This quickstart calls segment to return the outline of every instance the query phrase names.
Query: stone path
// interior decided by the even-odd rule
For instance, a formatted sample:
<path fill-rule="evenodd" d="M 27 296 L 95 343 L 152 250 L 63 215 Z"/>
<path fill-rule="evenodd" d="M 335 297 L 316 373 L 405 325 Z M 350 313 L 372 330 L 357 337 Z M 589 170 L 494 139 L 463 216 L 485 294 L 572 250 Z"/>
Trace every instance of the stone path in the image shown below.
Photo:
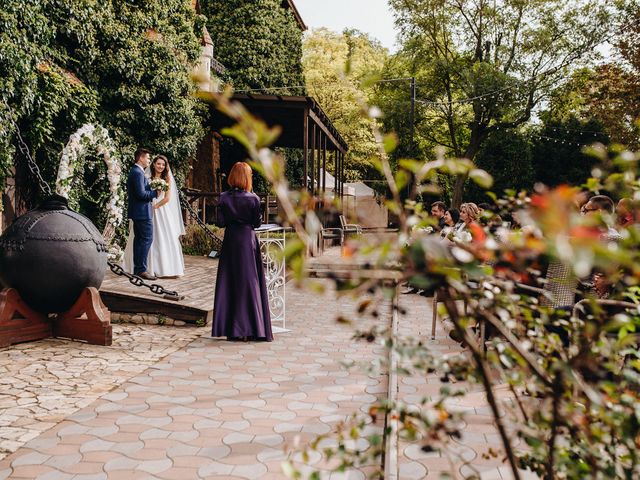
<path fill-rule="evenodd" d="M 385 352 L 375 344 L 351 342 L 352 328 L 334 322 L 338 311 L 343 314 L 353 308 L 354 302 L 288 288 L 288 333 L 280 334 L 273 343 L 237 343 L 202 337 L 151 365 L 97 400 L 72 414 L 0 462 L 0 478 L 82 479 L 129 478 L 191 479 L 196 478 L 255 479 L 284 478 L 280 465 L 289 448 L 304 444 L 320 434 L 329 432 L 335 424 L 359 409 L 365 412 L 378 395 L 386 395 L 386 376 L 345 371 L 339 362 L 351 360 L 369 363 Z M 313 467 L 302 467 L 307 473 L 312 468 L 327 469 L 319 454 L 308 461 Z M 370 469 L 330 477 L 363 479 Z M 93 347 L 75 343 L 71 349 L 93 351 Z"/>
<path fill-rule="evenodd" d="M 88 405 L 104 394 L 133 376 L 144 371 L 167 355 L 183 347 L 202 334 L 203 330 L 194 328 L 170 328 L 130 325 L 113 325 L 113 347 L 104 347 L 58 339 L 49 339 L 0 349 L 0 459 L 63 420 L 67 416 Z"/>
<path fill-rule="evenodd" d="M 464 396 L 450 399 L 446 404 L 449 411 L 463 412 L 465 416 L 461 439 L 449 438 L 446 455 L 436 452 L 425 452 L 420 448 L 429 441 L 421 440 L 410 442 L 400 439 L 398 461 L 399 478 L 406 479 L 440 478 L 441 474 L 448 474 L 452 478 L 466 478 L 474 476 L 483 480 L 509 480 L 513 478 L 511 471 L 504 457 L 504 452 L 497 430 L 493 424 L 491 411 L 482 387 L 464 382 L 446 383 L 448 388 L 466 391 Z M 431 340 L 432 300 L 415 294 L 401 295 L 399 304 L 412 314 L 399 317 L 399 335 L 407 337 L 417 337 L 439 356 L 458 354 L 462 351 L 461 346 L 449 338 L 438 318 L 435 340 Z M 440 378 L 442 374 L 436 372 L 423 376 L 400 375 L 398 381 L 399 400 L 407 405 L 422 409 L 436 402 L 440 396 L 440 389 L 445 385 Z M 516 415 L 507 385 L 497 385 L 494 390 L 505 415 Z M 520 471 L 522 480 L 530 480 L 539 478 L 529 472 Z M 516 437 L 513 441 L 514 447 L 520 443 Z"/>
<path fill-rule="evenodd" d="M 353 412 L 367 412 L 375 399 L 387 396 L 387 375 L 364 373 L 361 369 L 344 370 L 340 362 L 352 360 L 370 365 L 386 353 L 379 344 L 352 341 L 353 327 L 334 322 L 337 315 L 350 315 L 356 303 L 347 297 L 336 300 L 333 292 L 301 291 L 287 285 L 287 325 L 292 332 L 277 335 L 273 343 L 234 343 L 208 337 L 209 328 L 132 325 L 114 325 L 114 347 L 98 347 L 60 340 L 49 340 L 0 349 L 0 443 L 7 458 L 0 459 L 0 479 L 170 479 L 174 478 L 285 479 L 280 466 L 290 451 L 329 431 Z M 484 479 L 510 479 L 501 458 L 482 457 L 497 442 L 483 394 L 461 384 L 471 393 L 453 407 L 470 412 L 463 437 L 453 443 L 460 456 L 451 463 L 445 457 L 421 451 L 422 442 L 399 442 L 398 469 L 400 479 L 438 478 L 451 467 L 458 478 L 478 470 Z M 402 295 L 401 304 L 412 314 L 400 317 L 400 332 L 420 336 L 441 354 L 460 351 L 460 347 L 446 337 L 439 326 L 437 340 L 430 341 L 431 300 L 417 295 Z M 423 397 L 433 399 L 442 385 L 435 374 L 423 378 L 399 377 L 399 400 L 418 405 Z M 299 453 L 290 458 L 307 474 L 314 468 L 324 472 L 331 466 L 319 454 L 310 456 L 309 466 L 302 466 Z M 324 474 L 323 478 L 365 479 L 375 465 L 342 474 Z M 382 433 L 380 424 L 369 424 L 368 431 Z M 377 325 L 386 326 L 383 318 Z"/>

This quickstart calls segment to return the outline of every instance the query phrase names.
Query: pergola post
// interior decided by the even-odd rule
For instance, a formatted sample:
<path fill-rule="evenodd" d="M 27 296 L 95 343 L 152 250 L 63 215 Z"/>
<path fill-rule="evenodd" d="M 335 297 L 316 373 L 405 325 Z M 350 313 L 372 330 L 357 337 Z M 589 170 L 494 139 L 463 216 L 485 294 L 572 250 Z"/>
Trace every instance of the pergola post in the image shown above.
<path fill-rule="evenodd" d="M 322 179 L 322 190 L 323 198 L 326 191 L 326 173 L 327 141 L 327 137 L 325 136 L 322 138 L 324 139 L 322 148 L 323 148 L 322 156 L 323 158 L 323 164 L 322 168 L 323 172 Z"/>
<path fill-rule="evenodd" d="M 333 153 L 333 197 L 334 199 L 338 198 L 338 150 L 334 150 Z"/>
<path fill-rule="evenodd" d="M 317 177 L 316 186 L 316 194 L 320 196 L 321 188 L 321 163 L 322 141 L 323 134 L 322 133 L 322 129 L 318 128 L 317 131 L 317 150 L 316 179 Z"/>
<path fill-rule="evenodd" d="M 312 196 L 316 193 L 315 177 L 316 163 L 316 136 L 317 131 L 316 124 L 315 121 L 312 128 L 312 138 L 311 153 L 310 174 L 311 172 L 310 179 L 310 189 Z"/>
<path fill-rule="evenodd" d="M 336 195 L 341 198 L 342 180 L 340 176 L 340 157 L 341 153 L 338 149 L 336 152 L 336 172 L 337 184 Z"/>
<path fill-rule="evenodd" d="M 344 156 L 344 152 L 341 152 L 340 156 L 341 158 L 340 165 L 341 171 L 340 175 L 341 179 L 341 201 L 344 202 Z"/>
<path fill-rule="evenodd" d="M 308 129 L 309 113 L 309 109 L 305 108 L 304 112 L 303 123 L 303 183 L 304 189 L 308 189 Z"/>

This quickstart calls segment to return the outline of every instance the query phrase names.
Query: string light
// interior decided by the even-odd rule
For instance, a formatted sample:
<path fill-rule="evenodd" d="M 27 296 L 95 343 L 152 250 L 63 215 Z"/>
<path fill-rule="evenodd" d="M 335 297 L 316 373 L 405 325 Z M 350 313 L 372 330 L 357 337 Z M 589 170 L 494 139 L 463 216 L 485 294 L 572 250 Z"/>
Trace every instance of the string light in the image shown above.
<path fill-rule="evenodd" d="M 588 133 L 600 135 L 604 134 L 604 132 L 600 131 L 585 130 L 579 129 L 573 129 L 566 127 L 545 127 L 548 129 L 558 132 L 568 132 L 577 133 L 582 136 L 583 135 Z"/>
<path fill-rule="evenodd" d="M 519 87 L 516 85 L 503 88 L 473 97 L 445 102 L 438 102 L 421 99 L 416 99 L 416 101 L 424 105 L 433 106 L 448 106 L 454 104 L 461 104 L 473 102 L 473 101 L 489 97 L 491 99 L 497 100 L 501 97 L 500 93 Z"/>
<path fill-rule="evenodd" d="M 564 144 L 565 145 L 570 145 L 580 147 L 584 147 L 590 145 L 589 143 L 580 143 L 567 140 L 550 137 L 543 135 L 537 135 L 538 138 L 548 140 L 554 143 Z"/>

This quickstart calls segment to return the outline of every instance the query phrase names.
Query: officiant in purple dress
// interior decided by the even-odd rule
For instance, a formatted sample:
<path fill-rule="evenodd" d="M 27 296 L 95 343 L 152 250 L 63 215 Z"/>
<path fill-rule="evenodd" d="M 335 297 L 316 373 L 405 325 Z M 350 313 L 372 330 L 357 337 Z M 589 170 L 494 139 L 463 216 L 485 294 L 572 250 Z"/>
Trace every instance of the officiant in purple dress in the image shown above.
<path fill-rule="evenodd" d="M 273 341 L 267 289 L 258 240 L 254 229 L 261 225 L 260 198 L 252 192 L 252 169 L 246 162 L 237 162 L 232 168 L 227 180 L 232 189 L 220 195 L 218 215 L 216 225 L 225 228 L 223 244 L 218 266 L 214 303 L 214 315 L 212 336 L 218 337 L 226 336 L 228 340 L 247 340 Z"/>

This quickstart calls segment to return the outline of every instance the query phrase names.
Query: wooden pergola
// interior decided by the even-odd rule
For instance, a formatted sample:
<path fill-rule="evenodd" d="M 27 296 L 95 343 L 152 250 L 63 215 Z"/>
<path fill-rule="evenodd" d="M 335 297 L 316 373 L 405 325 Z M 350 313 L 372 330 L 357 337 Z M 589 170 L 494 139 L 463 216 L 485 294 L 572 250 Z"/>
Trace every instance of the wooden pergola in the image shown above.
<path fill-rule="evenodd" d="M 326 190 L 326 175 L 321 173 L 326 171 L 327 160 L 333 160 L 335 182 L 333 187 L 335 196 L 344 197 L 344 157 L 349 147 L 322 109 L 312 97 L 256 94 L 235 94 L 232 99 L 243 104 L 248 111 L 272 127 L 278 125 L 282 128 L 282 133 L 273 146 L 302 149 L 304 162 L 302 185 L 314 195 L 324 194 Z M 223 114 L 216 111 L 212 116 L 212 127 L 217 131 L 231 124 L 231 120 Z"/>

